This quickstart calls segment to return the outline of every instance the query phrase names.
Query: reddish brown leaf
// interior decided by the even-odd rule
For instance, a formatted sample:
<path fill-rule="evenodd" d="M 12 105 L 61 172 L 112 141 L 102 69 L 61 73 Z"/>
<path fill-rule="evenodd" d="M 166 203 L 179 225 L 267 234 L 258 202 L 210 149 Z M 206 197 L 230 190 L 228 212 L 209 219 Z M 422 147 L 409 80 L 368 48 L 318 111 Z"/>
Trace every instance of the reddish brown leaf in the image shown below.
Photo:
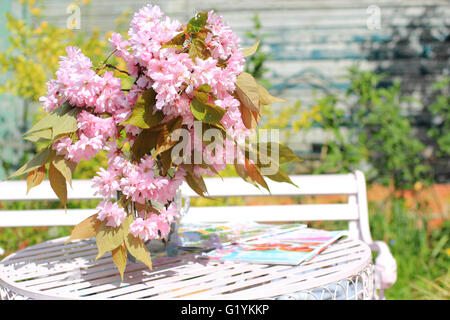
<path fill-rule="evenodd" d="M 46 172 L 45 165 L 44 165 L 40 167 L 39 168 L 28 173 L 27 180 L 27 195 L 31 188 L 32 188 L 38 185 L 44 180 Z"/>

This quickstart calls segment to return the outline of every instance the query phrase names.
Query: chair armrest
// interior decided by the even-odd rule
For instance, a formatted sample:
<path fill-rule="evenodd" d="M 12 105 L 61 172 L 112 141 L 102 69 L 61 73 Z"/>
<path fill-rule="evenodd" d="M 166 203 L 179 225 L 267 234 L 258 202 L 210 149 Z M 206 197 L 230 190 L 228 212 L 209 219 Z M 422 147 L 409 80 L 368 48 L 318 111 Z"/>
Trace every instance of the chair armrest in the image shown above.
<path fill-rule="evenodd" d="M 375 279 L 377 287 L 382 291 L 392 286 L 396 282 L 397 278 L 397 265 L 396 261 L 391 253 L 389 248 L 385 242 L 379 241 L 374 241 L 370 246 L 371 250 L 379 253 L 375 260 Z"/>

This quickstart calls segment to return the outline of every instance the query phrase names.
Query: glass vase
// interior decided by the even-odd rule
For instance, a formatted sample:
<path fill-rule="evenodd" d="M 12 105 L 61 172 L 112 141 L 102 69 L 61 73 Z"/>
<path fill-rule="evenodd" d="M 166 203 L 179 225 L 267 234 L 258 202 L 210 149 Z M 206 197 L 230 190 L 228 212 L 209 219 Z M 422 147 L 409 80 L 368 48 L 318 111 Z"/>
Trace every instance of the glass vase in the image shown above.
<path fill-rule="evenodd" d="M 170 257 L 177 256 L 180 243 L 180 239 L 178 234 L 178 230 L 180 222 L 180 217 L 170 224 L 170 230 L 166 238 L 160 239 L 152 239 L 148 240 L 144 243 L 152 255 L 156 254 L 159 255 L 164 252 Z M 176 193 L 174 200 L 175 205 L 178 212 L 180 212 L 180 216 L 182 211 L 182 201 L 181 190 L 179 189 Z M 137 263 L 137 261 L 128 251 L 127 256 L 128 260 L 134 263 Z M 134 205 L 130 205 L 130 210 L 136 218 L 138 215 L 134 207 Z M 118 198 L 121 196 L 118 194 Z"/>

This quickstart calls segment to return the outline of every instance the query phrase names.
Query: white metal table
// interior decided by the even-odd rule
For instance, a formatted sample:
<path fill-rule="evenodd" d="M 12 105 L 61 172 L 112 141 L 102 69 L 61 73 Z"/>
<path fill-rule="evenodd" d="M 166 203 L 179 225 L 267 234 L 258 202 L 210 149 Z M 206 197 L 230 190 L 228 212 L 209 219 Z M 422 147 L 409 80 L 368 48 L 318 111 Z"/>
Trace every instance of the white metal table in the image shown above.
<path fill-rule="evenodd" d="M 152 272 L 144 264 L 128 262 L 123 283 L 109 253 L 95 262 L 97 251 L 95 239 L 77 241 L 64 245 L 67 236 L 29 247 L 10 255 L 0 262 L 0 299 L 205 299 L 371 299 L 375 298 L 372 258 L 370 248 L 360 240 L 342 239 L 331 245 L 318 255 L 309 261 L 297 266 L 254 264 L 230 261 L 204 260 L 199 254 L 183 253 L 176 257 L 162 257 L 154 259 Z"/>

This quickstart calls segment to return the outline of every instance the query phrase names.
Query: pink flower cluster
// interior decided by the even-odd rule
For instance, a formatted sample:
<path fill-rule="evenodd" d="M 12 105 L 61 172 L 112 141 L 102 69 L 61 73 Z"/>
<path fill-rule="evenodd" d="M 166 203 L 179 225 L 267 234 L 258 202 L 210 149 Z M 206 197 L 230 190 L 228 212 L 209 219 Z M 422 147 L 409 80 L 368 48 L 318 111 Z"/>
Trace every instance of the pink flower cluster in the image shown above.
<path fill-rule="evenodd" d="M 130 226 L 130 231 L 135 237 L 139 237 L 141 240 L 146 241 L 154 238 L 158 238 L 160 233 L 162 237 L 166 237 L 170 230 L 170 224 L 178 218 L 179 218 L 179 213 L 174 204 L 173 203 L 167 208 L 163 208 L 159 215 L 155 214 L 151 214 L 144 219 L 142 216 L 146 217 L 144 213 L 140 213 L 141 217 L 136 218 L 134 222 Z"/>
<path fill-rule="evenodd" d="M 250 133 L 243 123 L 239 109 L 240 103 L 232 94 L 235 89 L 236 78 L 244 70 L 244 57 L 239 46 L 239 39 L 217 14 L 209 11 L 205 28 L 209 30 L 204 41 L 210 53 L 207 59 L 193 58 L 187 52 L 175 47 L 162 46 L 184 30 L 184 26 L 179 22 L 164 16 L 159 7 L 148 5 L 136 13 L 131 21 L 127 39 L 114 32 L 109 40 L 115 55 L 126 62 L 129 75 L 136 79 L 130 89 L 122 90 L 122 81 L 110 71 L 100 73 L 101 69 L 94 70 L 92 62 L 75 47 L 67 47 L 67 57 L 62 57 L 55 79 L 49 81 L 47 96 L 40 99 L 46 111 L 51 112 L 67 100 L 73 106 L 81 109 L 77 116 L 78 128 L 75 134 L 63 137 L 53 143 L 53 149 L 68 160 L 78 163 L 83 159 L 89 160 L 102 150 L 108 151 L 108 169 L 102 168 L 93 180 L 93 185 L 104 199 L 98 206 L 98 219 L 107 221 L 107 226 L 118 227 L 124 220 L 127 212 L 116 203 L 110 201 L 119 193 L 129 200 L 142 205 L 149 201 L 161 203 L 166 207 L 158 214 L 141 213 L 130 227 L 130 232 L 144 241 L 168 235 L 170 223 L 179 215 L 173 202 L 177 190 L 185 179 L 186 172 L 179 166 L 172 175 L 161 175 L 154 159 L 149 154 L 138 161 L 132 161 L 117 143 L 121 138 L 120 124 L 129 118 L 136 103 L 145 90 L 152 89 L 156 92 L 156 103 L 154 107 L 165 115 L 164 122 L 179 116 L 195 140 L 193 132 L 194 117 L 190 105 L 196 90 L 203 85 L 208 85 L 215 100 L 210 102 L 227 111 L 220 122 L 233 139 L 237 140 Z M 131 146 L 142 129 L 131 125 L 125 125 L 126 140 L 121 143 L 128 142 Z M 192 172 L 196 175 L 213 174 L 210 170 L 195 165 Z M 214 161 L 212 153 L 202 146 L 199 151 Z M 225 164 L 213 163 L 214 170 L 223 170 Z M 185 40 L 183 48 L 189 45 L 189 40 Z M 190 152 L 195 147 L 192 143 Z M 225 65 L 217 66 L 224 61 Z"/>
<path fill-rule="evenodd" d="M 236 77 L 244 70 L 244 57 L 239 46 L 239 38 L 234 34 L 229 26 L 224 25 L 221 17 L 211 11 L 208 15 L 208 19 L 205 28 L 209 29 L 205 42 L 212 55 L 204 61 L 198 57 L 193 62 L 189 54 L 172 47 L 162 48 L 164 44 L 182 31 L 184 27 L 177 21 L 173 21 L 167 17 L 164 18 L 158 6 L 147 5 L 135 14 L 131 22 L 131 26 L 128 32 L 129 39 L 124 40 L 120 34 L 114 33 L 110 41 L 115 50 L 115 54 L 125 60 L 133 76 L 137 76 L 139 69 L 144 75 L 139 79 L 143 85 L 153 88 L 156 92 L 156 108 L 163 111 L 166 115 L 172 117 L 180 115 L 184 118 L 185 123 L 192 123 L 194 119 L 190 110 L 190 102 L 193 98 L 193 91 L 202 85 L 207 84 L 212 88 L 212 93 L 218 97 L 216 104 L 230 113 L 232 117 L 225 115 L 222 122 L 230 132 L 241 132 L 246 130 L 239 115 L 239 102 L 231 94 L 235 88 Z M 219 59 L 227 61 L 226 67 L 222 69 L 218 65 Z"/>
<path fill-rule="evenodd" d="M 126 217 L 126 213 L 124 209 L 119 207 L 117 203 L 115 203 L 108 201 L 101 201 L 97 208 L 99 210 L 97 218 L 102 221 L 106 220 L 106 226 L 116 227 L 120 226 L 123 221 L 124 221 Z"/>

